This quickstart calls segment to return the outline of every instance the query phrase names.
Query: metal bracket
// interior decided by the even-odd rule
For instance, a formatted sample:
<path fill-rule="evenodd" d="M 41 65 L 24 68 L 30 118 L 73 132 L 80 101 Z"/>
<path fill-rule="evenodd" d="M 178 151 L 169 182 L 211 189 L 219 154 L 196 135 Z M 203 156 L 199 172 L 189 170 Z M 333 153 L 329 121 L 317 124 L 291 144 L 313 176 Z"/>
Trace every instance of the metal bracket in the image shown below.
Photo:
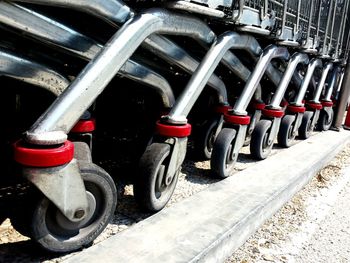
<path fill-rule="evenodd" d="M 84 183 L 81 177 L 78 162 L 74 158 L 70 163 L 61 166 L 48 168 L 23 168 L 23 175 L 41 191 L 69 220 L 75 222 L 80 221 L 84 219 L 88 208 L 88 202 Z"/>
<path fill-rule="evenodd" d="M 243 146 L 245 142 L 246 134 L 248 126 L 249 125 L 239 125 L 238 128 L 235 141 L 234 148 L 232 152 L 232 160 L 236 161 L 238 157 L 239 152 Z"/>
<path fill-rule="evenodd" d="M 297 113 L 295 121 L 295 123 L 293 131 L 293 136 L 297 134 L 295 133 L 297 133 L 300 126 L 302 122 L 303 116 L 304 113 Z"/>
<path fill-rule="evenodd" d="M 332 111 L 332 107 L 323 107 L 323 109 L 328 115 L 329 117 L 332 113 L 330 112 Z"/>
<path fill-rule="evenodd" d="M 270 145 L 274 143 L 274 141 L 276 138 L 279 131 L 280 126 L 282 118 L 274 118 L 272 121 L 272 125 L 271 127 L 269 136 L 268 141 L 268 145 Z"/>
<path fill-rule="evenodd" d="M 319 118 L 320 114 L 320 110 L 315 110 L 312 118 L 311 129 L 312 130 L 314 130 L 316 124 Z"/>
<path fill-rule="evenodd" d="M 251 120 L 248 131 L 248 134 L 251 135 L 255 127 L 257 122 L 261 119 L 262 114 L 261 110 L 255 110 L 255 111 L 252 117 L 251 116 Z"/>
<path fill-rule="evenodd" d="M 172 145 L 172 150 L 168 168 L 165 180 L 166 185 L 170 184 L 177 171 L 178 171 L 182 164 L 185 158 L 187 147 L 187 143 L 188 139 L 187 137 L 181 138 L 177 138 L 173 137 L 175 138 L 170 138 L 166 140 L 166 143 Z"/>

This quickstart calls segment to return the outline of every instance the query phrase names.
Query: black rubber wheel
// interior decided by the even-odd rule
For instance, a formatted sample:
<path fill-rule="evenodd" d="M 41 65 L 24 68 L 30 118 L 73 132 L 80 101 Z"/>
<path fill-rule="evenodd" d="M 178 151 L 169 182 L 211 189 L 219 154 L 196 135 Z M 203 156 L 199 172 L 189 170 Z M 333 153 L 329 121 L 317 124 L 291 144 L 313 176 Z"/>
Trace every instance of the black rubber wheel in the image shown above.
<path fill-rule="evenodd" d="M 157 212 L 164 208 L 169 201 L 175 189 L 178 179 L 179 170 L 175 172 L 170 181 L 166 182 L 166 176 L 171 155 L 171 146 L 164 143 L 153 143 L 147 147 L 147 148 L 140 160 L 139 165 L 139 173 L 134 185 L 134 197 L 142 209 L 152 212 Z"/>
<path fill-rule="evenodd" d="M 278 145 L 285 148 L 291 147 L 295 139 L 295 133 L 293 136 L 293 132 L 295 120 L 295 116 L 293 115 L 285 115 L 282 120 L 281 123 L 277 139 L 278 139 Z"/>
<path fill-rule="evenodd" d="M 32 223 L 30 219 L 32 218 L 33 212 L 36 206 L 37 202 L 42 196 L 38 189 L 33 186 L 31 186 L 29 191 L 19 198 L 21 199 L 14 204 L 11 204 L 11 208 L 10 219 L 12 226 L 20 233 L 25 236 L 30 237 L 32 236 L 31 229 L 31 225 Z"/>
<path fill-rule="evenodd" d="M 270 129 L 271 131 L 272 121 L 270 120 L 260 120 L 255 127 L 253 132 L 252 135 L 250 146 L 250 150 L 251 154 L 255 159 L 260 160 L 266 159 L 271 152 L 273 144 L 273 141 L 269 143 Z"/>
<path fill-rule="evenodd" d="M 318 123 L 318 127 L 320 131 L 325 131 L 329 130 L 332 124 L 334 116 L 334 111 L 332 107 L 329 115 L 325 110 L 321 110 L 319 119 Z"/>
<path fill-rule="evenodd" d="M 88 199 L 89 207 L 87 216 L 80 222 L 73 222 L 67 219 L 57 208 L 52 202 L 45 197 L 40 199 L 33 213 L 31 223 L 31 238 L 37 242 L 45 249 L 54 252 L 70 252 L 91 245 L 93 241 L 105 228 L 111 220 L 116 208 L 117 200 L 117 194 L 115 184 L 112 178 L 101 168 L 91 163 L 85 163 L 81 162 L 80 167 L 81 175 L 84 181 L 85 186 Z"/>
<path fill-rule="evenodd" d="M 208 160 L 211 158 L 213 146 L 216 139 L 215 135 L 219 124 L 220 118 L 216 117 L 211 120 L 207 120 L 209 121 L 202 127 L 198 133 L 197 138 L 195 138 L 195 147 L 196 157 L 200 160 Z"/>
<path fill-rule="evenodd" d="M 301 124 L 298 131 L 298 134 L 301 139 L 306 139 L 310 137 L 312 133 L 312 126 L 311 128 L 313 114 L 315 114 L 311 111 L 306 111 L 303 116 Z"/>
<path fill-rule="evenodd" d="M 225 178 L 231 175 L 238 156 L 233 156 L 232 152 L 234 147 L 236 135 L 236 130 L 229 128 L 223 128 L 219 134 L 214 144 L 211 161 L 211 168 L 214 175 L 220 178 Z"/>

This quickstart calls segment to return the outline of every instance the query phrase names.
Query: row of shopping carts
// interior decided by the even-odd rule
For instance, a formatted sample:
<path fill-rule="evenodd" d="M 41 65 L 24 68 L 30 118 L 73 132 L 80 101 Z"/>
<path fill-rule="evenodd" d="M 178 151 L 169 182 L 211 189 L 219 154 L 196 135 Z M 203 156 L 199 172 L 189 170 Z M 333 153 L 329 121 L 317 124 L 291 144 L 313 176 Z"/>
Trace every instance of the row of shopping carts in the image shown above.
<path fill-rule="evenodd" d="M 349 0 L 253 0 L 139 1 L 101 0 L 67 1 L 63 0 L 20 0 L 15 1 L 0 1 L 0 78 L 3 89 L 2 111 L 5 119 L 1 139 L 3 154 L 1 159 L 4 175 L 1 184 L 6 191 L 12 187 L 18 201 L 2 208 L 16 228 L 46 249 L 55 252 L 67 252 L 76 250 L 88 245 L 103 231 L 115 213 L 117 202 L 116 183 L 122 175 L 132 181 L 135 198 L 142 209 L 155 212 L 164 208 L 172 197 L 185 157 L 210 161 L 213 176 L 224 178 L 232 175 L 241 148 L 249 145 L 252 157 L 259 160 L 268 158 L 276 141 L 281 147 L 291 147 L 295 142 L 295 138 L 307 139 L 315 129 L 326 131 L 331 127 L 337 107 L 349 50 Z"/>

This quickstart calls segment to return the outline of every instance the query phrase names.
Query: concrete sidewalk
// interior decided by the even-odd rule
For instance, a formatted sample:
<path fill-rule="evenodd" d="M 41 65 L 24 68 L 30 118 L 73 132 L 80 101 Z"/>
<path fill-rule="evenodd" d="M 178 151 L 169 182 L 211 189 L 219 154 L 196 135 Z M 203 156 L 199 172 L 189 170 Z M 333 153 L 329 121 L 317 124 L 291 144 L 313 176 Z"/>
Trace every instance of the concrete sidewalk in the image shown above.
<path fill-rule="evenodd" d="M 350 139 L 350 132 L 346 131 L 336 132 L 330 131 L 317 134 L 310 138 L 257 164 L 222 181 L 214 184 L 197 194 L 164 210 L 124 231 L 70 258 L 66 262 L 161 262 L 220 262 L 230 255 L 267 219 L 272 215 L 313 177 L 315 173 L 327 164 L 342 148 Z"/>

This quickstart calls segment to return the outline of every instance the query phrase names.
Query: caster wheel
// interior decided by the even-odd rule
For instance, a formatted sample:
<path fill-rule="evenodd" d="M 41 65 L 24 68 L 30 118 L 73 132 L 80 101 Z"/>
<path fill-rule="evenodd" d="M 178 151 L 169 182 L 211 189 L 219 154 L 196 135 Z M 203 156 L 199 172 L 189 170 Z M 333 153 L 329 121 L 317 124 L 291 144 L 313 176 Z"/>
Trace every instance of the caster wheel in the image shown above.
<path fill-rule="evenodd" d="M 40 199 L 37 203 L 31 217 L 31 233 L 30 237 L 41 245 L 45 249 L 54 252 L 70 252 L 91 245 L 93 241 L 105 228 L 112 218 L 116 208 L 117 198 L 116 188 L 113 180 L 103 169 L 91 163 L 83 163 L 80 164 L 81 175 L 84 181 L 89 207 L 85 219 L 79 222 L 73 222 L 67 219 L 57 208 L 52 202 L 45 197 Z"/>
<path fill-rule="evenodd" d="M 9 217 L 12 225 L 18 232 L 27 237 L 31 237 L 31 220 L 33 212 L 36 207 L 37 202 L 42 196 L 38 189 L 32 186 L 26 194 L 21 197 L 19 202 L 12 205 L 11 203 L 12 208 Z"/>
<path fill-rule="evenodd" d="M 176 171 L 173 177 L 168 178 L 167 182 L 166 176 L 171 155 L 171 146 L 164 143 L 152 143 L 146 150 L 140 160 L 139 167 L 139 174 L 134 185 L 134 195 L 139 205 L 145 210 L 152 212 L 157 212 L 164 208 L 169 201 L 175 189 L 178 179 L 178 175 L 180 171 Z"/>
<path fill-rule="evenodd" d="M 320 131 L 325 131 L 329 130 L 332 124 L 334 116 L 334 111 L 332 107 L 329 115 L 325 110 L 321 110 L 320 115 L 319 121 L 318 123 L 318 127 Z"/>
<path fill-rule="evenodd" d="M 219 118 L 212 118 L 214 119 L 208 121 L 201 129 L 195 142 L 195 147 L 196 155 L 199 160 L 208 160 L 211 158 L 213 146 L 216 139 L 215 135 L 219 124 Z"/>
<path fill-rule="evenodd" d="M 303 116 L 301 125 L 300 126 L 298 132 L 300 138 L 302 139 L 306 139 L 310 137 L 312 133 L 312 128 L 311 126 L 312 122 L 313 112 L 309 111 L 306 111 Z"/>
<path fill-rule="evenodd" d="M 215 176 L 221 178 L 225 178 L 231 175 L 238 156 L 237 156 L 233 152 L 235 142 L 236 134 L 236 130 L 228 128 L 223 128 L 219 134 L 214 144 L 212 156 L 211 161 L 211 168 Z"/>
<path fill-rule="evenodd" d="M 273 144 L 273 141 L 269 142 L 270 130 L 270 129 L 272 125 L 272 121 L 268 120 L 260 120 L 255 127 L 254 132 L 253 130 L 250 146 L 250 151 L 254 159 L 261 160 L 268 158 L 267 157 L 271 152 Z"/>
<path fill-rule="evenodd" d="M 278 142 L 279 146 L 286 148 L 291 147 L 295 139 L 295 134 L 293 135 L 294 124 L 295 120 L 295 116 L 291 115 L 285 115 L 282 120 L 278 135 Z"/>

